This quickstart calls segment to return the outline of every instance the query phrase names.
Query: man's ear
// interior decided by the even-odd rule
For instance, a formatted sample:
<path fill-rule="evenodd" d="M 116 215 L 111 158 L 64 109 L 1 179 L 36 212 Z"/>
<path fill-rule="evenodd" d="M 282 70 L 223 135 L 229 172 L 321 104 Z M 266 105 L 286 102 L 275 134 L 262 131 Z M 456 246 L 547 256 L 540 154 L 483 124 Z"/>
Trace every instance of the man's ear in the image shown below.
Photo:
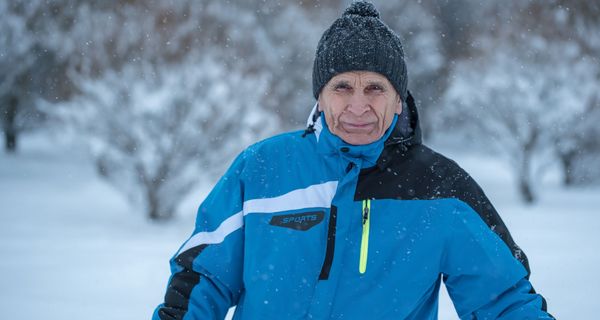
<path fill-rule="evenodd" d="M 400 97 L 401 96 L 398 96 L 398 100 L 395 112 L 397 114 L 401 114 L 403 105 L 402 100 Z"/>
<path fill-rule="evenodd" d="M 321 96 L 319 93 L 319 96 L 317 100 L 317 111 L 318 113 L 322 112 L 321 105 Z"/>

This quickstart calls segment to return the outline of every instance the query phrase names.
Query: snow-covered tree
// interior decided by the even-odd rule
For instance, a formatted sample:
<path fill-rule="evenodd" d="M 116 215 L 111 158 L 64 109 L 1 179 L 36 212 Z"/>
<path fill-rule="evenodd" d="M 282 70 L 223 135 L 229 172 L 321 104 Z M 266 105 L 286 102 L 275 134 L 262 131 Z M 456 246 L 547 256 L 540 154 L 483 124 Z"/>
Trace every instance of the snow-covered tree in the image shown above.
<path fill-rule="evenodd" d="M 16 151 L 18 134 L 27 128 L 36 118 L 36 110 L 32 102 L 33 93 L 31 83 L 33 79 L 34 68 L 41 50 L 39 44 L 34 37 L 28 24 L 34 19 L 36 13 L 41 5 L 36 1 L 21 3 L 12 3 L 1 0 L 0 5 L 0 52 L 0 123 L 4 136 L 5 151 L 12 152 Z"/>
<path fill-rule="evenodd" d="M 265 84 L 264 79 L 245 77 L 226 68 L 208 54 L 203 57 L 173 65 L 154 65 L 147 63 L 126 65 L 119 71 L 108 71 L 96 79 L 83 78 L 77 81 L 80 94 L 69 103 L 60 108 L 60 116 L 89 145 L 101 176 L 129 196 L 136 208 L 142 208 L 151 220 L 167 219 L 173 216 L 179 203 L 195 184 L 210 175 L 220 171 L 236 151 L 277 125 L 272 117 L 261 109 L 258 102 Z"/>
<path fill-rule="evenodd" d="M 567 42 L 551 41 L 535 33 L 520 33 L 516 38 L 511 34 L 502 34 L 480 40 L 482 51 L 480 56 L 459 62 L 453 72 L 453 77 L 446 95 L 448 107 L 445 115 L 460 127 L 463 133 L 479 137 L 478 142 L 487 147 L 492 147 L 496 153 L 505 157 L 513 168 L 520 192 L 526 202 L 532 202 L 535 198 L 532 181 L 533 177 L 533 163 L 537 154 L 548 153 L 557 139 L 568 145 L 567 137 L 573 137 L 579 128 L 573 126 L 579 121 L 587 116 L 590 107 L 586 100 L 600 87 L 598 80 L 598 66 L 588 59 L 580 59 L 577 48 Z"/>
<path fill-rule="evenodd" d="M 0 71 L 0 111 L 1 125 L 5 135 L 5 148 L 13 152 L 17 147 L 17 136 L 24 131 L 39 128 L 46 115 L 38 106 L 40 99 L 56 101 L 67 100 L 71 93 L 71 85 L 66 75 L 69 57 L 73 51 L 72 46 L 65 43 L 65 35 L 75 27 L 75 18 L 80 2 L 73 0 L 58 0 L 52 1 L 32 0 L 30 1 L 0 1 Z"/>
<path fill-rule="evenodd" d="M 600 139 L 600 126 L 597 125 L 600 120 L 600 94 L 594 98 L 590 99 L 586 105 L 585 112 L 579 117 L 571 118 L 569 122 L 563 123 L 559 130 L 555 130 L 554 142 L 555 152 L 563 170 L 563 182 L 565 186 L 593 184 L 600 183 Z"/>
<path fill-rule="evenodd" d="M 272 4 L 268 8 L 264 8 L 257 16 L 261 31 L 254 36 L 257 40 L 257 49 L 254 55 L 259 58 L 254 67 L 265 73 L 269 80 L 269 84 L 263 100 L 264 105 L 275 113 L 286 127 L 292 127 L 296 128 L 303 125 L 314 102 L 312 91 L 312 70 L 315 51 L 321 35 L 331 20 L 320 18 L 331 13 L 327 8 L 317 7 L 304 8 L 297 4 L 289 3 L 284 6 Z"/>
<path fill-rule="evenodd" d="M 569 49 L 563 60 L 567 64 L 573 64 L 573 69 L 567 76 L 573 85 L 573 90 L 577 91 L 577 103 L 584 106 L 585 111 L 578 115 L 565 116 L 554 129 L 553 141 L 555 154 L 562 166 L 564 185 L 570 185 L 595 181 L 600 182 L 599 175 L 588 169 L 589 165 L 598 167 L 592 162 L 585 166 L 589 159 L 600 159 L 600 136 L 597 123 L 600 119 L 600 80 L 600 37 L 595 36 L 600 30 L 600 3 L 592 1 L 578 0 L 565 1 L 561 0 L 529 0 L 528 4 L 523 13 L 522 23 L 526 29 L 539 34 L 545 41 L 556 43 Z"/>
<path fill-rule="evenodd" d="M 179 201 L 194 183 L 220 170 L 242 146 L 247 145 L 263 132 L 275 130 L 287 113 L 275 118 L 275 112 L 263 112 L 265 97 L 275 94 L 268 91 L 276 81 L 284 83 L 288 80 L 270 76 L 269 69 L 259 66 L 258 61 L 267 60 L 266 54 L 274 54 L 270 40 L 258 41 L 265 37 L 265 30 L 261 29 L 253 9 L 247 10 L 219 1 L 160 3 L 150 6 L 140 1 L 122 1 L 117 7 L 100 3 L 83 4 L 78 7 L 75 20 L 76 26 L 63 34 L 64 45 L 74 53 L 69 61 L 69 75 L 77 86 L 78 96 L 62 106 L 57 114 L 90 146 L 100 174 L 126 193 L 137 207 L 142 206 L 151 219 L 171 218 Z M 197 171 L 198 165 L 205 169 Z"/>

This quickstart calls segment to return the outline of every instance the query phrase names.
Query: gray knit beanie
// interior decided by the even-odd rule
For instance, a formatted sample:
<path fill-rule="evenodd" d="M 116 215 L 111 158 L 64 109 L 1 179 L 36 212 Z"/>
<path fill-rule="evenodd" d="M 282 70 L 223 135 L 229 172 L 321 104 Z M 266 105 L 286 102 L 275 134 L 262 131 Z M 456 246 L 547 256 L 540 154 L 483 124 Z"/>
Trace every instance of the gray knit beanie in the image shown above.
<path fill-rule="evenodd" d="M 351 71 L 371 71 L 386 76 L 402 99 L 406 99 L 407 87 L 407 71 L 404 59 L 404 54 L 400 40 L 397 34 L 381 21 L 379 13 L 372 3 L 360 1 L 352 3 L 338 19 L 324 33 L 318 45 L 313 68 L 313 94 L 317 100 L 322 89 L 331 78 L 340 73 Z"/>

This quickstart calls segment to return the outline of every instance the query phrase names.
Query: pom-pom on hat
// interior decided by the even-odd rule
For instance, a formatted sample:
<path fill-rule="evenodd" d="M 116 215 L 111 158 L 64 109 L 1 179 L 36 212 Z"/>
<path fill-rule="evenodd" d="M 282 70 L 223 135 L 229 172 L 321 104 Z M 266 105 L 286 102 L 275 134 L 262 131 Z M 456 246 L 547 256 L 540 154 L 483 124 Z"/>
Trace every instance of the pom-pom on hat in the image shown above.
<path fill-rule="evenodd" d="M 322 89 L 331 78 L 340 73 L 351 71 L 371 71 L 386 76 L 402 99 L 406 99 L 407 93 L 407 72 L 402 45 L 397 34 L 381 21 L 379 13 L 372 3 L 361 1 L 351 4 L 344 12 L 324 33 L 318 44 L 313 69 L 313 95 L 317 99 Z"/>

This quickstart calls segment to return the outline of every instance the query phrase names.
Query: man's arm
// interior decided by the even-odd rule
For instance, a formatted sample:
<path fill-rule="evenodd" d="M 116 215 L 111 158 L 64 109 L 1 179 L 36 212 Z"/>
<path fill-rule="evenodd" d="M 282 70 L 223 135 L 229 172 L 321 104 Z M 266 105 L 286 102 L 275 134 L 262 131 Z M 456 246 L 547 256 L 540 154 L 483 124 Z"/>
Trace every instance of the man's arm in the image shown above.
<path fill-rule="evenodd" d="M 244 244 L 243 227 L 243 184 L 240 179 L 243 169 L 243 155 L 240 155 L 210 193 L 199 208 L 194 232 L 170 261 L 172 275 L 169 280 L 164 302 L 157 307 L 153 315 L 153 320 L 196 319 L 223 319 L 230 307 L 237 304 L 243 290 L 242 276 Z"/>
<path fill-rule="evenodd" d="M 527 278 L 528 273 L 524 267 L 513 255 L 502 239 L 497 234 L 493 233 L 470 206 L 461 202 L 449 216 L 446 253 L 442 263 L 442 270 L 446 286 L 461 319 L 554 319 L 542 309 L 543 300 L 541 296 L 533 292 L 531 284 Z"/>

